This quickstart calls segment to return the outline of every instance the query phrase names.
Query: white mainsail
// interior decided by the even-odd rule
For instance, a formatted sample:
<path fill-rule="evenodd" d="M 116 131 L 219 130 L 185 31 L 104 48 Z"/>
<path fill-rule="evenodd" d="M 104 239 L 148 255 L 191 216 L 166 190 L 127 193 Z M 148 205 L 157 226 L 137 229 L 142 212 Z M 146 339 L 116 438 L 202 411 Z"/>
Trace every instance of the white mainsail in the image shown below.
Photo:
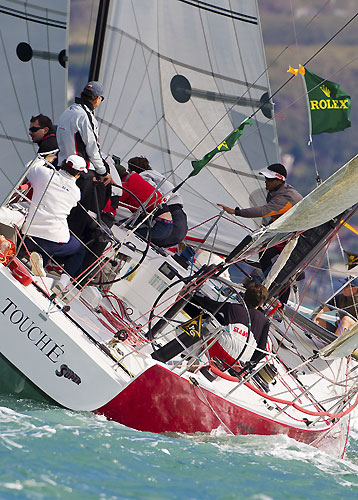
<path fill-rule="evenodd" d="M 107 98 L 97 111 L 103 152 L 115 154 L 125 161 L 134 156 L 147 155 L 153 168 L 162 172 L 177 186 L 192 171 L 191 160 L 199 159 L 213 149 L 245 119 L 258 109 L 270 93 L 256 0 L 219 0 L 215 4 L 194 0 L 159 0 L 153 1 L 132 0 L 111 2 L 107 22 L 102 61 L 99 78 L 104 84 Z M 191 228 L 219 214 L 218 202 L 231 206 L 247 207 L 264 203 L 265 192 L 263 179 L 259 179 L 258 172 L 268 164 L 279 161 L 274 120 L 267 117 L 272 115 L 272 107 L 269 103 L 264 115 L 261 110 L 255 115 L 253 126 L 246 128 L 238 144 L 232 151 L 217 155 L 196 177 L 191 177 L 180 190 Z M 227 221 L 221 221 L 215 245 L 216 252 L 229 252 L 248 231 Z M 204 237 L 213 221 L 190 231 L 189 236 Z M 256 229 L 262 220 L 245 221 L 250 228 Z"/>
<path fill-rule="evenodd" d="M 23 174 L 26 163 L 33 158 L 37 149 L 29 137 L 28 129 L 31 116 L 42 113 L 50 117 L 55 124 L 66 103 L 67 70 L 65 66 L 66 56 L 69 0 L 48 0 L 44 2 L 39 0 L 23 1 L 4 0 L 0 9 L 0 65 L 2 69 L 1 80 L 2 110 L 0 124 L 0 144 L 1 152 L 0 175 L 0 205 L 4 202 Z"/>

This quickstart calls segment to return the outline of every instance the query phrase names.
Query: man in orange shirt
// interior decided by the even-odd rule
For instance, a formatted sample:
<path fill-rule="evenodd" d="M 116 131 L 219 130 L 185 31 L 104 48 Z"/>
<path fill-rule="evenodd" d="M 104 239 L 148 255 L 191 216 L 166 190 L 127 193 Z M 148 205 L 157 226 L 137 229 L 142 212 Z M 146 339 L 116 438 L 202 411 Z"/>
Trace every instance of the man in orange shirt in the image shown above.
<path fill-rule="evenodd" d="M 266 224 L 270 224 L 280 216 L 286 212 L 302 199 L 302 196 L 290 185 L 286 183 L 287 172 L 285 167 L 281 164 L 277 163 L 268 166 L 267 168 L 258 172 L 265 177 L 265 185 L 268 192 L 265 205 L 261 206 L 242 209 L 238 207 L 234 209 L 221 204 L 217 205 L 221 207 L 228 213 L 247 218 L 257 218 L 259 217 L 268 218 Z M 267 274 L 272 264 L 272 259 L 281 253 L 283 246 L 274 246 L 260 253 L 260 265 L 263 273 Z"/>

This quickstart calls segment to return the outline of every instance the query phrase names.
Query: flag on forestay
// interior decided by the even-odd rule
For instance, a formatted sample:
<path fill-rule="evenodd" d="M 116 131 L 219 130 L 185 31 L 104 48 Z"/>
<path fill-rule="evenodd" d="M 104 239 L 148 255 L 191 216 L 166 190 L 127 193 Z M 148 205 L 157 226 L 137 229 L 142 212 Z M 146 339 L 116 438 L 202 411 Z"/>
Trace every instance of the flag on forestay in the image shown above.
<path fill-rule="evenodd" d="M 348 259 L 347 265 L 348 269 L 349 270 L 358 265 L 358 255 L 344 250 L 344 252 L 346 255 Z"/>
<path fill-rule="evenodd" d="M 231 150 L 234 145 L 244 131 L 244 127 L 248 124 L 251 126 L 253 124 L 252 120 L 248 119 L 243 122 L 228 136 L 214 149 L 208 153 L 200 160 L 192 161 L 193 170 L 188 177 L 192 177 L 198 174 L 204 166 L 208 164 L 210 161 L 217 153 Z"/>
<path fill-rule="evenodd" d="M 290 67 L 287 71 L 296 75 L 299 73 L 304 77 L 308 98 L 310 115 L 311 129 L 311 135 L 320 134 L 326 132 L 331 133 L 341 131 L 351 126 L 350 117 L 351 97 L 341 89 L 339 84 L 327 80 L 311 72 L 302 66 L 297 69 Z"/>

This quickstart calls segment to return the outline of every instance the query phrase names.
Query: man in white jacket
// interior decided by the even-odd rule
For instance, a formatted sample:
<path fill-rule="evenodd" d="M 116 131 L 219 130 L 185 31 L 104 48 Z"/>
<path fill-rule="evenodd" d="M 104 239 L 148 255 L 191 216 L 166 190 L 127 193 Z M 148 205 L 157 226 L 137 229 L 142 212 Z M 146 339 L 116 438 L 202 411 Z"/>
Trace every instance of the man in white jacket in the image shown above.
<path fill-rule="evenodd" d="M 80 97 L 75 99 L 75 103 L 69 106 L 62 114 L 59 119 L 57 131 L 57 139 L 60 150 L 58 156 L 59 164 L 70 155 L 75 154 L 81 156 L 87 163 L 88 173 L 82 174 L 77 183 L 81 191 L 81 204 L 85 210 L 78 206 L 71 213 L 68 220 L 70 229 L 80 238 L 84 237 L 91 220 L 86 211 L 97 213 L 97 205 L 101 212 L 110 196 L 110 184 L 112 180 L 108 166 L 104 160 L 101 153 L 98 136 L 98 125 L 94 112 L 104 99 L 104 90 L 101 83 L 92 81 L 85 86 Z"/>
<path fill-rule="evenodd" d="M 59 171 L 53 170 L 46 166 L 45 160 L 41 159 L 35 162 L 27 174 L 27 178 L 30 182 L 33 189 L 33 194 L 29 211 L 22 229 L 25 239 L 25 245 L 30 252 L 36 252 L 37 266 L 36 274 L 44 276 L 45 274 L 42 265 L 49 261 L 50 255 L 62 259 L 65 271 L 74 278 L 80 271 L 85 251 L 79 240 L 70 233 L 67 222 L 67 217 L 71 210 L 80 200 L 80 191 L 75 182 L 81 172 L 87 172 L 85 160 L 77 155 L 71 155 L 63 161 Z"/>

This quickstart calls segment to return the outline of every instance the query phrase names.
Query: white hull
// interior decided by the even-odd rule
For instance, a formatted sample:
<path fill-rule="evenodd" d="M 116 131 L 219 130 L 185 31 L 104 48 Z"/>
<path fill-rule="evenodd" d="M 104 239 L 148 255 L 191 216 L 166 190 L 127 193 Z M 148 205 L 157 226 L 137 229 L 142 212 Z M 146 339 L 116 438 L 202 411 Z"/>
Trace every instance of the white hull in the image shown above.
<path fill-rule="evenodd" d="M 111 288 L 127 307 L 133 308 L 133 318 L 119 321 L 115 319 L 113 306 L 107 297 L 101 300 L 100 309 L 87 306 L 82 299 L 74 298 L 70 303 L 70 311 L 64 312 L 62 302 L 52 303 L 47 292 L 51 284 L 51 278 L 37 279 L 37 286 L 32 285 L 25 287 L 14 278 L 8 268 L 0 267 L 0 353 L 39 390 L 58 404 L 73 410 L 94 411 L 132 427 L 157 432 L 209 432 L 221 425 L 228 433 L 239 434 L 256 433 L 261 434 L 284 433 L 296 439 L 322 447 L 334 441 L 335 455 L 342 455 L 347 436 L 345 431 L 347 419 L 336 420 L 326 417 L 313 417 L 306 413 L 333 409 L 329 399 L 344 393 L 345 387 L 334 386 L 326 380 L 342 379 L 347 367 L 346 360 L 327 361 L 318 359 L 310 363 L 295 376 L 287 374 L 286 366 L 300 365 L 302 356 L 308 357 L 324 344 L 318 340 L 310 340 L 301 332 L 297 338 L 297 329 L 289 330 L 278 358 L 271 359 L 279 373 L 275 383 L 262 387 L 254 377 L 245 385 L 239 384 L 236 378 L 218 375 L 210 368 L 211 378 L 199 370 L 189 369 L 189 363 L 177 355 L 164 364 L 152 358 L 153 348 L 143 334 L 146 330 L 150 311 L 156 298 L 168 285 L 171 280 L 160 271 L 164 262 L 183 275 L 188 273 L 170 257 L 160 255 L 150 249 L 145 264 L 129 279 L 120 281 Z M 161 316 L 176 299 L 179 285 L 175 285 L 164 294 L 154 313 Z M 274 351 L 280 342 L 283 325 L 274 321 L 269 344 L 270 350 Z M 119 351 L 108 343 L 121 324 L 131 333 L 127 339 L 116 344 Z M 122 247 L 128 258 L 121 274 L 136 263 L 137 255 L 133 248 Z M 157 348 L 174 338 L 176 325 L 167 324 L 164 339 L 157 341 Z M 179 312 L 175 320 L 181 322 L 188 320 L 184 312 Z M 298 347 L 296 352 L 290 347 L 293 336 Z M 137 237 L 131 236 L 132 241 L 138 246 L 143 243 Z M 307 395 L 303 387 L 311 387 Z M 281 354 L 285 365 L 280 362 Z M 289 401 L 289 406 L 281 401 Z"/>

